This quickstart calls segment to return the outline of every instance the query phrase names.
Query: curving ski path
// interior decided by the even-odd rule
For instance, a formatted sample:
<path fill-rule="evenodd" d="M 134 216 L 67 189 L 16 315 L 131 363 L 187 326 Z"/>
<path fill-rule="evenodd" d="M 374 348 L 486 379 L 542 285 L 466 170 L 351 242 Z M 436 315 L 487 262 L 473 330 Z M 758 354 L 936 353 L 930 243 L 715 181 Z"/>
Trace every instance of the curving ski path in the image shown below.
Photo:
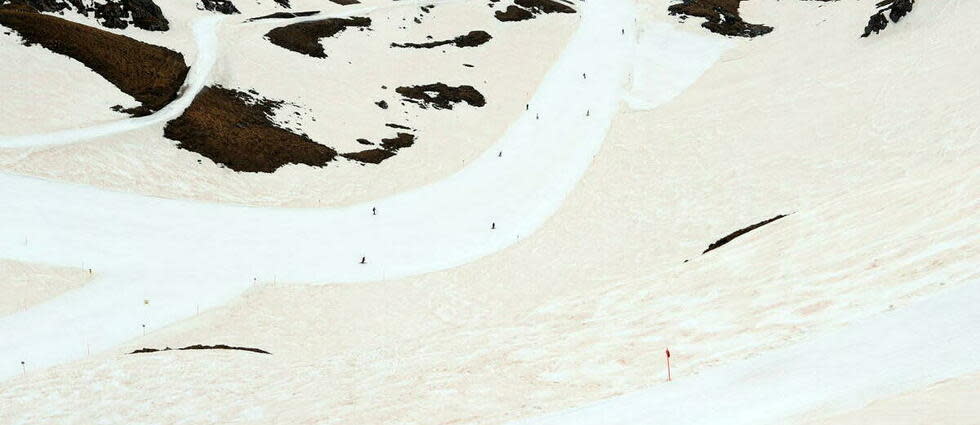
<path fill-rule="evenodd" d="M 174 101 L 152 114 L 143 117 L 124 119 L 86 127 L 12 137 L 0 137 L 0 148 L 18 148 L 36 146 L 62 145 L 130 131 L 158 123 L 171 120 L 181 115 L 204 86 L 217 59 L 217 29 L 223 17 L 205 17 L 194 21 L 193 28 L 197 49 L 196 58 L 188 73 L 180 93 Z"/>
<path fill-rule="evenodd" d="M 0 197 L 7 204 L 0 211 L 0 258 L 93 268 L 97 276 L 87 285 L 20 313 L 0 318 L 0 379 L 20 372 L 20 360 L 32 370 L 84 356 L 87 346 L 94 350 L 108 349 L 140 334 L 144 323 L 150 331 L 233 299 L 254 282 L 361 282 L 408 276 L 457 266 L 497 251 L 532 233 L 554 212 L 585 171 L 602 142 L 619 105 L 634 46 L 634 6 L 632 0 L 609 0 L 584 4 L 580 26 L 532 99 L 532 108 L 514 123 L 499 142 L 467 167 L 448 179 L 366 205 L 328 209 L 291 209 L 257 208 L 162 199 L 0 173 Z M 378 216 L 371 216 L 371 207 L 378 208 Z"/>

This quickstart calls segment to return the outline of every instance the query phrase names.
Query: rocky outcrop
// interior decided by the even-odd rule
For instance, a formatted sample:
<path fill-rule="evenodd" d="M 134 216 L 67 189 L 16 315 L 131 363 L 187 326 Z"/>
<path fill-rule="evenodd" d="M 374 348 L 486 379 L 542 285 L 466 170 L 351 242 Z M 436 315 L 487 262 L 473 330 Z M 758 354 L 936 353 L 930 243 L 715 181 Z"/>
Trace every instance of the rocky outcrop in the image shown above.
<path fill-rule="evenodd" d="M 230 0 L 201 0 L 201 5 L 204 10 L 212 11 L 227 15 L 235 14 L 239 14 L 240 12 Z"/>
<path fill-rule="evenodd" d="M 391 43 L 391 47 L 406 48 L 432 48 L 447 45 L 454 45 L 457 47 L 476 47 L 488 42 L 493 38 L 490 34 L 484 31 L 472 31 L 467 34 L 456 37 L 450 40 L 436 41 L 424 43 Z"/>
<path fill-rule="evenodd" d="M 23 2 L 16 4 L 10 3 L 0 8 L 0 23 L 18 33 L 26 45 L 38 45 L 58 54 L 64 55 L 80 62 L 141 103 L 140 115 L 160 109 L 175 98 L 189 70 L 181 54 L 166 48 L 141 42 L 128 37 L 42 13 Z"/>
<path fill-rule="evenodd" d="M 282 101 L 267 99 L 219 86 L 210 86 L 203 89 L 181 116 L 167 123 L 164 129 L 164 137 L 178 142 L 177 148 L 195 152 L 235 171 L 272 173 L 286 164 L 303 164 L 313 166 L 323 166 L 336 158 L 336 151 L 312 140 L 304 134 L 300 134 L 284 127 L 274 120 L 275 111 L 283 105 Z"/>
<path fill-rule="evenodd" d="M 522 21 L 532 19 L 541 14 L 562 13 L 576 13 L 575 9 L 567 4 L 557 0 L 514 0 L 514 4 L 509 6 L 503 11 L 499 11 L 495 12 L 495 18 L 503 22 L 511 22 Z"/>
<path fill-rule="evenodd" d="M 322 20 L 296 23 L 276 28 L 268 32 L 264 37 L 274 44 L 295 52 L 318 58 L 327 58 L 326 53 L 320 43 L 320 39 L 331 37 L 350 27 L 368 28 L 371 24 L 371 19 L 366 17 L 353 17 L 349 18 L 333 18 Z"/>
<path fill-rule="evenodd" d="M 772 218 L 759 222 L 738 230 L 727 235 L 715 242 L 709 245 L 707 249 L 703 251 L 702 255 L 718 248 L 730 242 L 736 238 L 763 226 L 771 223 L 787 216 L 786 214 L 781 214 Z"/>
<path fill-rule="evenodd" d="M 393 138 L 382 139 L 380 148 L 371 149 L 362 151 L 342 154 L 342 156 L 348 159 L 365 164 L 378 164 L 389 158 L 395 156 L 398 150 L 412 146 L 416 138 L 414 135 L 409 133 L 400 132 Z M 365 139 L 358 139 L 359 143 L 367 145 L 374 144 Z"/>
<path fill-rule="evenodd" d="M 143 348 L 135 350 L 128 354 L 137 354 L 161 352 L 172 351 L 195 350 L 229 350 L 244 351 L 263 354 L 272 354 L 267 351 L 262 349 L 249 347 L 229 346 L 224 344 L 210 345 L 204 345 L 198 344 L 185 347 L 174 349 L 167 347 L 163 349 L 147 348 Z"/>
<path fill-rule="evenodd" d="M 697 17 L 706 19 L 701 26 L 713 32 L 724 35 L 739 37 L 754 37 L 767 34 L 774 29 L 767 25 L 746 23 L 739 14 L 739 7 L 742 0 L 681 0 L 681 3 L 674 4 L 668 7 L 669 14 L 684 18 L 691 17 Z"/>
<path fill-rule="evenodd" d="M 483 95 L 472 86 L 466 85 L 455 87 L 447 85 L 443 83 L 435 83 L 426 85 L 397 87 L 396 92 L 404 97 L 408 101 L 415 103 L 424 108 L 431 106 L 435 109 L 452 109 L 455 104 L 463 102 L 475 107 L 480 107 L 485 106 L 486 101 Z"/>
<path fill-rule="evenodd" d="M 911 12 L 914 5 L 915 0 L 885 0 L 875 5 L 880 11 L 871 16 L 862 36 L 863 37 L 869 37 L 872 33 L 876 34 L 886 28 L 890 19 L 892 23 L 896 23 L 909 13 Z"/>
<path fill-rule="evenodd" d="M 149 31 L 169 31 L 169 23 L 162 11 L 152 0 L 111 0 L 102 2 L 98 1 L 92 2 L 88 6 L 81 0 L 28 0 L 9 0 L 3 3 L 14 4 L 26 4 L 37 11 L 51 13 L 64 13 L 64 11 L 73 11 L 87 17 L 91 12 L 99 24 L 106 28 L 125 29 L 132 25 L 138 28 Z"/>

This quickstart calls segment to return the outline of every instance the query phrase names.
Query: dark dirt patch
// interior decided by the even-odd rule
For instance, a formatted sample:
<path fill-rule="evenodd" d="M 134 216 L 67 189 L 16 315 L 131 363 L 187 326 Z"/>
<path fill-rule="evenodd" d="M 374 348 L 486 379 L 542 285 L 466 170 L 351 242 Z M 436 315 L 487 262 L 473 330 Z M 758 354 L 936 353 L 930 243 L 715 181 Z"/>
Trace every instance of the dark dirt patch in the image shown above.
<path fill-rule="evenodd" d="M 896 23 L 909 13 L 911 12 L 914 5 L 915 0 L 886 0 L 875 4 L 879 11 L 871 16 L 862 36 L 863 37 L 869 37 L 872 33 L 876 34 L 887 27 L 890 18 L 892 23 Z"/>
<path fill-rule="evenodd" d="M 234 14 L 238 14 L 241 12 L 234 5 L 230 0 L 201 0 L 202 6 L 204 10 L 212 11 L 228 15 Z"/>
<path fill-rule="evenodd" d="M 401 44 L 395 43 L 391 43 L 391 47 L 406 48 L 432 48 L 445 45 L 454 45 L 457 47 L 474 47 L 479 46 L 488 42 L 492 39 L 491 35 L 484 31 L 479 30 L 472 31 L 467 34 L 456 37 L 450 40 L 436 41 L 424 43 L 405 43 Z"/>
<path fill-rule="evenodd" d="M 494 13 L 497 20 L 504 22 L 512 22 L 528 20 L 535 18 L 538 14 L 563 13 L 576 13 L 575 9 L 564 3 L 554 0 L 515 0 L 513 5 L 508 6 L 504 11 L 498 11 Z"/>
<path fill-rule="evenodd" d="M 394 156 L 395 156 L 395 153 L 384 149 L 380 149 L 376 148 L 357 152 L 341 154 L 343 157 L 358 162 L 368 164 L 379 164 L 385 160 Z"/>
<path fill-rule="evenodd" d="M 189 69 L 186 65 L 182 54 L 162 47 L 141 42 L 134 39 L 38 12 L 29 6 L 22 4 L 0 6 L 0 24 L 12 29 L 18 33 L 26 46 L 39 45 L 53 52 L 73 58 L 95 72 L 142 104 L 145 110 L 156 111 L 175 99 Z"/>
<path fill-rule="evenodd" d="M 332 2 L 336 4 L 345 6 L 347 5 L 351 5 L 358 4 L 361 2 L 357 0 L 329 0 Z"/>
<path fill-rule="evenodd" d="M 414 130 L 409 127 L 397 124 L 392 123 L 388 123 L 384 125 L 388 126 L 386 127 L 392 128 L 406 130 Z"/>
<path fill-rule="evenodd" d="M 282 19 L 300 17 L 310 16 L 315 15 L 319 13 L 319 11 L 304 11 L 302 12 L 278 12 L 253 18 L 246 20 L 249 22 L 260 20 L 269 19 Z"/>
<path fill-rule="evenodd" d="M 536 16 L 529 10 L 512 5 L 510 5 L 503 11 L 497 11 L 494 15 L 497 20 L 504 22 L 515 22 L 533 19 Z"/>
<path fill-rule="evenodd" d="M 272 172 L 287 164 L 304 164 L 312 166 L 323 166 L 336 158 L 336 151 L 312 140 L 304 134 L 297 134 L 281 127 L 272 120 L 274 111 L 282 106 L 284 102 L 255 97 L 247 93 L 218 86 L 210 86 L 203 89 L 181 116 L 167 123 L 163 133 L 165 137 L 178 141 L 177 147 L 200 154 L 235 171 L 246 172 Z"/>
<path fill-rule="evenodd" d="M 530 10 L 534 13 L 576 13 L 575 9 L 570 6 L 555 0 L 515 0 L 515 4 Z"/>
<path fill-rule="evenodd" d="M 758 228 L 787 216 L 786 214 L 781 214 L 769 219 L 759 222 L 738 230 L 728 235 L 709 245 L 707 249 L 703 251 L 702 255 L 720 247 L 730 242 L 736 238 L 754 230 Z"/>
<path fill-rule="evenodd" d="M 455 87 L 449 86 L 443 83 L 436 83 L 427 85 L 413 86 L 405 86 L 396 88 L 396 92 L 403 96 L 406 100 L 417 104 L 423 108 L 430 106 L 436 109 L 452 109 L 455 104 L 463 102 L 475 107 L 480 107 L 485 106 L 486 102 L 484 96 L 472 86 L 466 85 Z"/>
<path fill-rule="evenodd" d="M 765 25 L 746 23 L 739 15 L 739 7 L 742 0 L 680 0 L 683 2 L 668 7 L 668 12 L 672 15 L 688 16 L 704 18 L 706 20 L 701 26 L 715 33 L 729 36 L 746 37 L 757 37 L 771 32 L 773 28 Z"/>
<path fill-rule="evenodd" d="M 319 39 L 331 37 L 343 31 L 349 27 L 370 27 L 372 19 L 365 17 L 352 17 L 350 18 L 333 18 L 317 21 L 295 23 L 273 29 L 265 35 L 272 43 L 289 50 L 314 57 L 321 58 L 327 58 Z"/>
<path fill-rule="evenodd" d="M 387 159 L 394 156 L 401 149 L 413 146 L 416 138 L 413 134 L 400 132 L 395 137 L 391 138 L 382 139 L 380 148 L 371 149 L 357 152 L 341 154 L 344 157 L 361 163 L 378 164 Z M 360 144 L 374 144 L 364 139 L 357 139 Z"/>
<path fill-rule="evenodd" d="M 162 349 L 146 348 L 142 348 L 134 351 L 128 354 L 137 354 L 169 351 L 192 350 L 232 350 L 245 351 L 264 354 L 272 354 L 267 351 L 257 348 L 233 346 L 230 346 L 222 344 L 216 345 L 193 345 L 185 347 L 173 349 L 169 347 Z"/>
<path fill-rule="evenodd" d="M 381 147 L 391 151 L 396 152 L 400 149 L 410 147 L 414 144 L 415 136 L 411 134 L 401 132 L 392 138 L 382 139 Z"/>

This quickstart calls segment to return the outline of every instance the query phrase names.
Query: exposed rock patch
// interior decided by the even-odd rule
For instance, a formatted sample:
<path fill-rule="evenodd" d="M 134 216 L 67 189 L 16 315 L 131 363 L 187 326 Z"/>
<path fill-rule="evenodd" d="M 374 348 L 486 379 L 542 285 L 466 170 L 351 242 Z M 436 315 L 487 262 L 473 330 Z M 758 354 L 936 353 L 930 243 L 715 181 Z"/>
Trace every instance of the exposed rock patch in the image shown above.
<path fill-rule="evenodd" d="M 134 351 L 128 354 L 135 354 L 150 353 L 168 351 L 193 350 L 232 350 L 245 351 L 263 354 L 272 354 L 267 351 L 257 348 L 233 346 L 230 346 L 222 344 L 216 345 L 193 345 L 185 347 L 173 349 L 169 347 L 162 349 L 146 348 L 142 348 Z"/>
<path fill-rule="evenodd" d="M 754 230 L 758 228 L 787 216 L 785 213 L 774 217 L 751 225 L 735 231 L 713 243 L 702 253 L 702 255 L 720 247 L 730 242 L 736 238 Z"/>
<path fill-rule="evenodd" d="M 246 21 L 250 22 L 259 20 L 270 19 L 283 19 L 316 15 L 320 11 L 304 11 L 302 12 L 278 12 L 267 15 L 251 18 Z"/>
<path fill-rule="evenodd" d="M 91 2 L 87 5 L 83 0 L 24 0 L 7 0 L 0 3 L 15 4 L 25 4 L 38 11 L 50 13 L 62 13 L 67 10 L 86 16 L 92 13 L 97 22 L 106 28 L 125 29 L 131 24 L 138 28 L 150 31 L 169 31 L 169 23 L 162 11 L 152 0 L 111 0 L 103 2 L 95 1 Z"/>
<path fill-rule="evenodd" d="M 0 7 L 0 24 L 18 32 L 25 46 L 38 45 L 56 53 L 75 59 L 98 74 L 143 105 L 140 110 L 143 114 L 160 109 L 175 98 L 189 70 L 181 54 L 165 48 L 141 42 L 134 39 L 38 12 L 30 6 L 23 4 L 10 4 Z"/>
<path fill-rule="evenodd" d="M 879 11 L 871 16 L 862 36 L 867 37 L 874 33 L 876 34 L 887 27 L 890 18 L 892 23 L 896 23 L 905 16 L 910 13 L 914 5 L 915 0 L 885 0 L 875 4 Z"/>
<path fill-rule="evenodd" d="M 403 96 L 406 100 L 417 104 L 423 108 L 432 107 L 436 109 L 452 109 L 455 104 L 464 102 L 472 106 L 479 107 L 485 106 L 486 102 L 484 96 L 472 86 L 466 85 L 455 87 L 447 85 L 443 83 L 436 83 L 427 85 L 413 86 L 396 87 L 396 92 Z"/>
<path fill-rule="evenodd" d="M 138 28 L 150 31 L 169 31 L 169 22 L 164 16 L 161 9 L 151 0 L 121 0 L 112 1 L 102 4 L 95 4 L 94 11 L 96 19 L 104 26 L 108 28 L 125 29 L 131 23 Z"/>
<path fill-rule="evenodd" d="M 494 13 L 497 20 L 504 22 L 512 22 L 528 20 L 534 18 L 539 14 L 562 13 L 575 13 L 575 9 L 566 4 L 556 0 L 515 0 L 513 5 L 508 6 L 504 11 L 498 11 Z"/>
<path fill-rule="evenodd" d="M 284 102 L 255 97 L 247 93 L 218 86 L 210 86 L 204 88 L 180 117 L 168 122 L 164 130 L 164 137 L 178 141 L 178 148 L 195 152 L 235 171 L 248 172 L 272 172 L 287 164 L 304 164 L 312 166 L 323 166 L 336 158 L 336 151 L 312 140 L 304 134 L 297 134 L 280 126 L 273 120 L 275 110 L 282 106 Z"/>
<path fill-rule="evenodd" d="M 239 14 L 240 12 L 230 0 L 201 0 L 201 5 L 204 10 L 212 11 L 228 15 L 235 14 Z"/>
<path fill-rule="evenodd" d="M 683 17 L 700 17 L 706 20 L 701 26 L 713 32 L 724 35 L 742 37 L 754 37 L 767 34 L 774 29 L 766 25 L 746 23 L 739 15 L 739 7 L 742 0 L 681 0 L 681 3 L 675 4 L 668 7 L 668 12 L 672 15 L 679 15 Z"/>
<path fill-rule="evenodd" d="M 400 149 L 409 147 L 413 145 L 416 137 L 409 133 L 400 132 L 393 138 L 382 139 L 381 144 L 381 148 L 372 149 L 356 152 L 342 154 L 343 157 L 355 161 L 368 164 L 378 164 L 385 160 L 394 156 Z M 357 139 L 360 144 L 374 144 L 364 139 Z"/>
<path fill-rule="evenodd" d="M 332 2 L 336 4 L 345 6 L 347 5 L 351 5 L 358 4 L 361 2 L 358 0 L 329 0 Z"/>
<path fill-rule="evenodd" d="M 488 42 L 493 38 L 490 34 L 484 31 L 476 30 L 478 31 L 472 31 L 467 34 L 456 37 L 450 40 L 436 41 L 424 43 L 405 43 L 401 44 L 395 43 L 391 43 L 391 47 L 406 48 L 432 48 L 445 45 L 454 45 L 457 47 L 476 47 Z"/>
<path fill-rule="evenodd" d="M 350 27 L 357 27 L 366 28 L 371 26 L 371 19 L 366 17 L 352 17 L 350 18 L 332 18 L 318 21 L 300 22 L 276 28 L 269 32 L 264 36 L 274 44 L 289 50 L 317 58 L 327 58 L 326 53 L 320 43 L 320 39 L 331 37 Z"/>

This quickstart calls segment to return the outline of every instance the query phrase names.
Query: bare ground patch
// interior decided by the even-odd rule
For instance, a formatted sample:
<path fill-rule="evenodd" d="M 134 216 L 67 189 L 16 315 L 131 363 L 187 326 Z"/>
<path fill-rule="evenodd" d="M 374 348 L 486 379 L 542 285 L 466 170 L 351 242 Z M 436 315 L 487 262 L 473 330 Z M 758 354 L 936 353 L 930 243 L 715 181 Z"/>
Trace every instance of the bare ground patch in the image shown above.
<path fill-rule="evenodd" d="M 456 87 L 447 85 L 443 83 L 433 83 L 433 84 L 410 86 L 405 86 L 396 88 L 396 92 L 401 95 L 408 101 L 417 104 L 423 108 L 432 107 L 435 109 L 453 109 L 453 105 L 463 102 L 475 107 L 483 107 L 486 103 L 485 97 L 477 90 L 473 86 L 465 85 Z"/>
<path fill-rule="evenodd" d="M 202 345 L 198 344 L 174 349 L 167 347 L 163 349 L 147 348 L 142 348 L 129 353 L 130 354 L 138 354 L 171 351 L 202 350 L 231 350 L 244 351 L 263 354 L 272 354 L 269 352 L 258 348 L 234 346 L 230 346 L 222 344 L 212 345 Z"/>
<path fill-rule="evenodd" d="M 366 17 L 352 17 L 350 18 L 332 18 L 318 21 L 300 22 L 276 28 L 268 32 L 265 37 L 276 45 L 295 52 L 318 58 L 327 58 L 326 53 L 320 43 L 320 39 L 334 36 L 350 27 L 370 28 L 371 19 Z"/>
<path fill-rule="evenodd" d="M 218 86 L 210 86 L 204 88 L 180 117 L 167 123 L 164 132 L 165 137 L 178 141 L 179 148 L 195 152 L 236 171 L 251 172 L 272 172 L 286 164 L 304 164 L 312 166 L 323 166 L 336 158 L 336 151 L 312 140 L 304 134 L 298 134 L 282 127 L 273 120 L 274 112 L 284 102 L 255 97 L 247 93 Z"/>
<path fill-rule="evenodd" d="M 557 0 L 515 0 L 513 5 L 508 6 L 505 10 L 495 12 L 495 16 L 499 21 L 506 22 L 512 22 L 528 20 L 532 19 L 541 14 L 560 13 L 576 13 L 575 9 L 569 5 Z"/>
<path fill-rule="evenodd" d="M 423 43 L 391 43 L 391 47 L 404 48 L 432 48 L 447 45 L 454 45 L 457 47 L 476 47 L 484 44 L 490 41 L 492 37 L 489 33 L 480 30 L 476 30 L 449 40 L 436 41 Z"/>
<path fill-rule="evenodd" d="M 18 32 L 25 46 L 39 45 L 51 51 L 77 60 L 141 103 L 142 107 L 128 112 L 138 115 L 144 115 L 161 108 L 175 99 L 189 69 L 182 54 L 163 47 L 141 42 L 127 37 L 41 13 L 26 4 L 8 4 L 0 7 L 0 24 Z"/>

